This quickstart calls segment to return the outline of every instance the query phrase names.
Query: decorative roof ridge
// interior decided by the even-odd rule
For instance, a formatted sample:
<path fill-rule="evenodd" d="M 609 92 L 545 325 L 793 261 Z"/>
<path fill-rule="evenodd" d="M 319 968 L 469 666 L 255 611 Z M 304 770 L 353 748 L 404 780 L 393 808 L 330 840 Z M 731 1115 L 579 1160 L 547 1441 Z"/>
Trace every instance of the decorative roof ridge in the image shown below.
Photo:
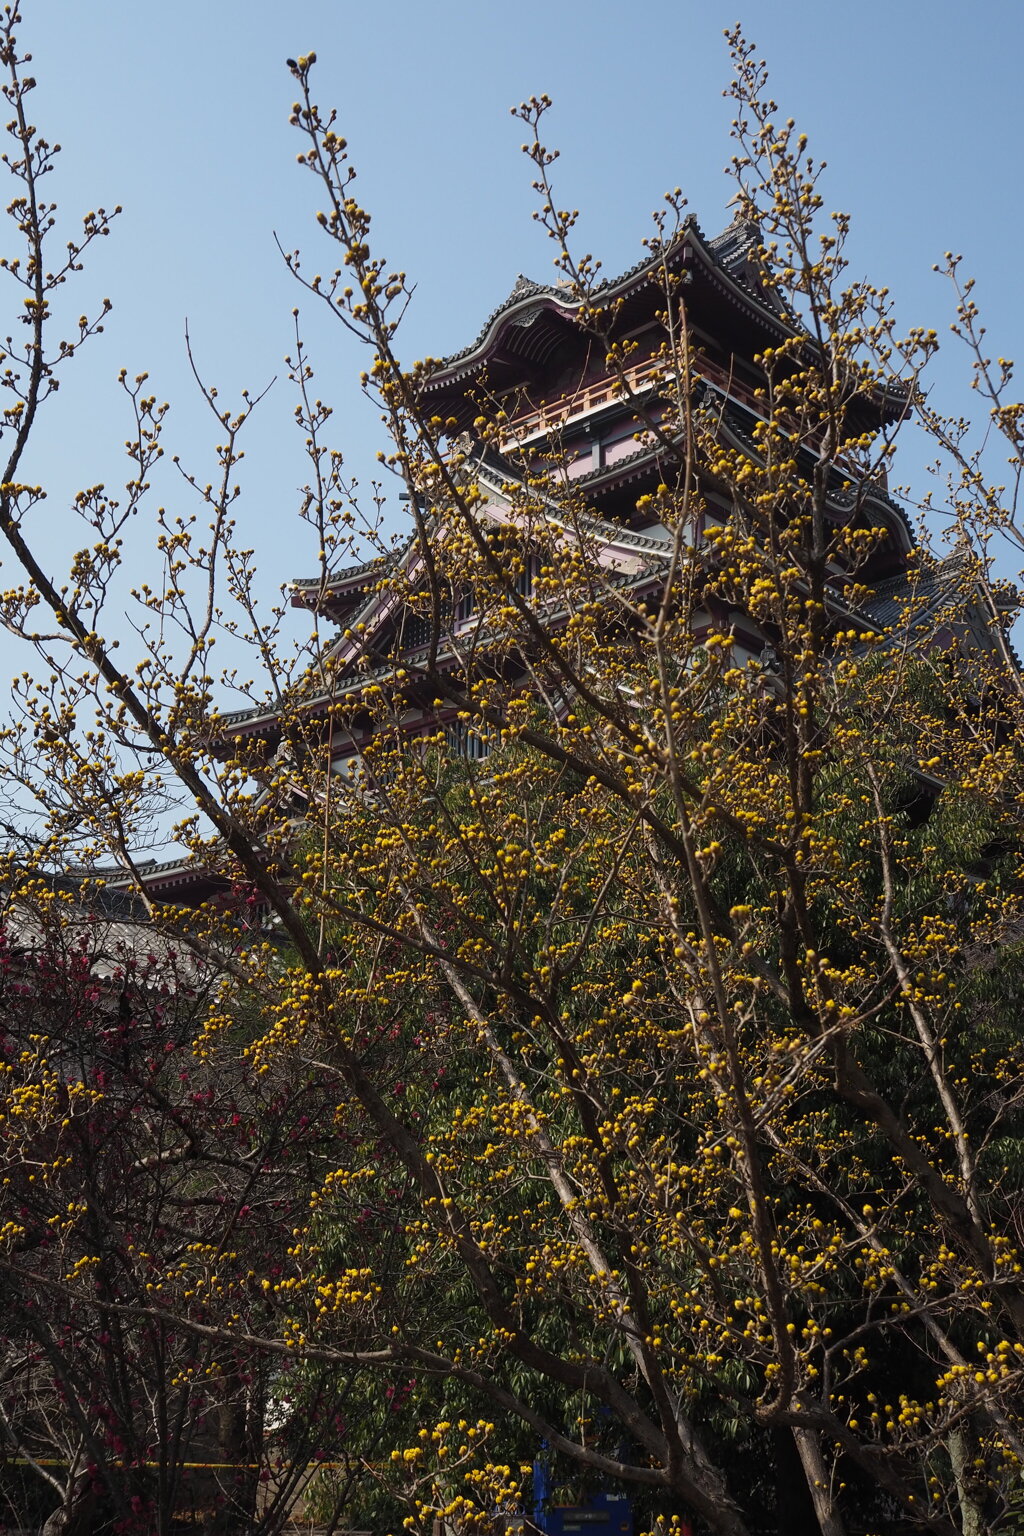
<path fill-rule="evenodd" d="M 943 577 L 961 573 L 966 574 L 978 558 L 966 550 L 955 549 L 944 555 L 933 555 L 926 550 L 917 548 L 915 565 L 877 582 L 873 588 L 873 596 L 882 598 L 899 589 L 926 580 L 934 581 Z"/>
<path fill-rule="evenodd" d="M 829 503 L 837 507 L 848 507 L 855 504 L 859 497 L 865 497 L 890 510 L 898 517 L 908 536 L 911 548 L 917 548 L 913 529 L 905 511 L 883 487 L 872 481 L 866 480 L 854 489 L 828 489 L 826 493 Z M 737 411 L 745 408 L 736 404 L 731 397 L 725 396 L 729 403 L 721 414 L 721 420 L 735 438 L 741 441 L 745 449 L 759 456 L 760 452 L 754 439 L 745 422 L 738 419 Z M 850 477 L 833 464 L 832 473 L 835 478 L 849 481 Z M 720 394 L 725 394 L 713 381 L 704 379 L 705 385 Z"/>
<path fill-rule="evenodd" d="M 157 861 L 158 860 L 148 861 L 149 865 L 145 872 L 149 874 L 161 874 L 177 869 L 185 869 L 195 867 L 195 858 L 193 854 L 179 856 L 173 859 Z M 137 865 L 141 873 L 143 866 Z"/>
<path fill-rule="evenodd" d="M 758 220 L 749 218 L 737 211 L 729 225 L 717 235 L 709 239 L 700 234 L 707 248 L 713 252 L 718 261 L 728 269 L 733 279 L 747 290 L 762 304 L 767 304 L 773 312 L 791 326 L 803 329 L 798 320 L 785 304 L 775 288 L 753 281 L 745 269 L 750 266 L 753 250 L 761 245 L 762 235 L 761 226 Z"/>
<path fill-rule="evenodd" d="M 696 219 L 692 218 L 683 225 L 697 245 L 729 282 L 737 289 L 777 326 L 781 327 L 792 335 L 802 335 L 808 340 L 812 339 L 799 318 L 790 311 L 774 289 L 766 289 L 752 282 L 741 269 L 740 263 L 746 263 L 753 240 L 736 249 L 730 249 L 732 242 L 727 239 L 738 222 L 736 218 L 718 236 L 706 237 Z"/>
<path fill-rule="evenodd" d="M 554 285 L 541 283 L 520 273 L 504 303 L 509 304 L 523 297 L 554 291 Z"/>
<path fill-rule="evenodd" d="M 555 286 L 538 283 L 520 274 L 508 295 L 491 311 L 477 335 L 469 344 L 439 360 L 439 369 L 447 368 L 468 357 L 478 350 L 493 326 L 503 314 L 510 311 L 522 303 L 527 303 L 542 297 L 559 301 L 563 307 L 573 309 L 577 307 L 575 300 L 569 299 L 566 291 Z"/>
<path fill-rule="evenodd" d="M 268 706 L 256 705 L 249 705 L 227 712 L 219 713 L 215 720 L 219 728 L 228 725 L 233 725 L 262 713 L 267 713 Z"/>
<path fill-rule="evenodd" d="M 396 559 L 399 551 L 387 551 L 362 562 L 340 569 L 327 578 L 326 583 L 322 576 L 292 579 L 288 584 L 291 589 L 306 591 L 324 585 L 324 592 L 329 592 L 340 583 L 352 580 L 391 563 Z"/>
<path fill-rule="evenodd" d="M 979 575 L 984 569 L 984 559 L 968 548 L 958 547 L 943 555 L 937 556 L 921 550 L 918 565 L 876 584 L 870 601 L 896 601 L 901 594 L 911 597 L 918 595 L 925 596 L 931 606 L 952 593 L 957 582 L 966 578 L 972 582 L 976 592 L 980 586 Z M 1017 611 L 1022 604 L 1022 593 L 1012 582 L 997 578 L 990 581 L 989 596 L 998 612 L 1011 613 Z"/>
<path fill-rule="evenodd" d="M 623 543 L 637 549 L 638 553 L 666 554 L 666 541 L 628 529 L 624 525 L 611 522 L 591 512 L 576 516 L 574 521 L 591 533 L 608 536 L 607 543 Z M 500 476 L 504 481 L 524 486 L 523 479 L 503 456 L 485 447 L 476 457 L 475 466 L 477 473 L 484 472 L 484 476 Z M 549 511 L 554 511 L 561 520 L 567 518 L 566 509 L 559 506 L 552 498 L 541 492 L 541 497 Z M 601 468 L 606 473 L 638 455 L 625 456 L 613 466 Z M 650 453 L 649 449 L 641 447 L 637 454 Z M 591 472 L 586 476 L 579 476 L 574 483 L 586 480 Z"/>
<path fill-rule="evenodd" d="M 622 468 L 633 465 L 646 458 L 653 458 L 657 452 L 656 445 L 643 445 L 617 459 L 611 464 L 599 465 L 573 478 L 572 485 L 589 484 L 605 478 L 612 480 Z"/>
<path fill-rule="evenodd" d="M 159 860 L 152 858 L 132 860 L 134 871 L 147 879 L 176 871 L 210 873 L 208 866 L 198 862 L 193 854 L 184 854 L 171 859 Z M 89 869 L 76 869 L 72 872 L 78 880 L 103 880 L 105 884 L 119 886 L 132 881 L 132 871 L 112 866 L 99 866 Z"/>
<path fill-rule="evenodd" d="M 791 329 L 803 329 L 777 298 L 763 293 L 735 268 L 726 238 L 737 223 L 736 219 L 717 236 L 709 238 L 705 236 L 695 215 L 691 213 L 684 218 L 677 231 L 663 247 L 650 251 L 623 272 L 596 285 L 591 298 L 599 300 L 619 290 L 659 263 L 667 252 L 681 251 L 690 237 L 713 265 L 770 319 Z M 561 309 L 572 311 L 579 308 L 579 301 L 558 285 L 539 283 L 520 274 L 508 295 L 488 316 L 475 339 L 466 346 L 439 360 L 436 372 L 440 373 L 467 359 L 479 350 L 499 319 L 521 304 L 526 305 L 539 299 L 554 301 Z"/>
<path fill-rule="evenodd" d="M 705 242 L 718 251 L 738 243 L 745 254 L 755 242 L 760 242 L 761 230 L 759 221 L 746 217 L 741 211 L 737 211 L 728 225 L 716 235 Z"/>

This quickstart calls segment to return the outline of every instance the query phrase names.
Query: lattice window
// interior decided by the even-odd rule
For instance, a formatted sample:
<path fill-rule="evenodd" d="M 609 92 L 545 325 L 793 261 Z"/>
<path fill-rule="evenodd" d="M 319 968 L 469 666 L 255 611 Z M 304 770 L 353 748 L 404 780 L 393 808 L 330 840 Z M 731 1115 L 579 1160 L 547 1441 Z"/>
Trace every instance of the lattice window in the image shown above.
<path fill-rule="evenodd" d="M 515 579 L 515 590 L 520 596 L 528 598 L 532 595 L 535 579 L 539 571 L 539 557 L 532 552 L 524 557 L 522 567 Z"/>
<path fill-rule="evenodd" d="M 451 755 L 470 761 L 482 761 L 488 757 L 492 749 L 491 741 L 480 734 L 475 728 L 468 726 L 463 722 L 457 721 L 445 726 L 445 737 L 448 750 Z"/>

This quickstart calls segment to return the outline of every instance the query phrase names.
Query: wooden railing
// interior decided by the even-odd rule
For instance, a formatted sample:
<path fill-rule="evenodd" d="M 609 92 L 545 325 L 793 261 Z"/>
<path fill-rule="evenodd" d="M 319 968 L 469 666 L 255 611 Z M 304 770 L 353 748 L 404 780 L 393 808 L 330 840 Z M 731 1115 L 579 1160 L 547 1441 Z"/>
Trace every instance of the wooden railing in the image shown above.
<path fill-rule="evenodd" d="M 640 393 L 655 374 L 670 378 L 675 376 L 662 359 L 651 358 L 624 370 L 623 379 L 616 375 L 594 381 L 531 410 L 519 414 L 510 421 L 502 446 L 506 448 L 589 415 L 605 404 L 628 401 L 625 384 L 631 392 Z M 752 410 L 760 410 L 753 388 L 700 351 L 692 353 L 693 375 L 705 378 Z"/>
<path fill-rule="evenodd" d="M 619 376 L 610 376 L 593 382 L 513 418 L 508 427 L 508 442 L 519 442 L 535 433 L 551 430 L 571 420 L 588 415 L 603 405 L 625 398 Z M 664 365 L 657 359 L 648 359 L 624 371 L 629 388 L 636 393 L 658 369 L 663 369 Z"/>
<path fill-rule="evenodd" d="M 694 355 L 694 372 L 710 382 L 757 414 L 764 415 L 765 405 L 763 400 L 758 401 L 753 387 L 730 370 L 708 357 L 698 350 Z"/>
<path fill-rule="evenodd" d="M 602 406 L 614 402 L 627 403 L 628 397 L 618 376 L 608 376 L 518 415 L 507 426 L 501 446 L 506 451 L 526 442 L 534 435 L 539 436 L 584 418 Z M 766 400 L 758 399 L 753 385 L 700 350 L 695 348 L 690 357 L 694 378 L 703 378 L 762 419 L 766 413 Z M 624 380 L 630 391 L 639 394 L 657 372 L 667 381 L 675 376 L 662 359 L 647 359 L 624 371 Z M 864 467 L 840 455 L 833 460 L 835 468 L 859 481 Z M 875 477 L 883 490 L 886 481 L 883 473 Z M 805 445 L 813 450 L 815 442 L 805 440 Z"/>

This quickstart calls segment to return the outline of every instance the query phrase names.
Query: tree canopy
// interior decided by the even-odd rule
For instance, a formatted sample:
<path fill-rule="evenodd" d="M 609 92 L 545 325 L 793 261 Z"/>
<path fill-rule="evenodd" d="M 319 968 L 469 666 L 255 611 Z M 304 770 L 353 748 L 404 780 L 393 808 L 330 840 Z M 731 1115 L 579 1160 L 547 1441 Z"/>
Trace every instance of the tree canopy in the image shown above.
<path fill-rule="evenodd" d="M 9 10 L 0 31 L 8 99 L 22 330 L 7 342 L 0 521 L 10 566 L 2 617 L 36 651 L 3 746 L 3 771 L 41 813 L 5 859 L 10 908 L 61 934 L 61 911 L 121 891 L 144 913 L 155 975 L 98 980 L 88 952 L 25 941 L 5 1005 L 3 1285 L 28 1356 L 50 1363 L 42 1392 L 2 1413 L 30 1459 L 57 1418 L 65 1456 L 106 1487 L 122 1529 L 172 1529 L 175 1507 L 115 1471 L 153 1458 L 137 1412 L 114 1395 L 53 1385 L 131 1333 L 138 1370 L 173 1336 L 173 1375 L 149 1395 L 188 1420 L 196 1370 L 217 1375 L 226 1409 L 259 1376 L 263 1397 L 328 1403 L 316 1447 L 300 1436 L 279 1453 L 335 1499 L 353 1458 L 413 1529 L 482 1527 L 528 1508 L 530 1465 L 542 1450 L 575 1493 L 627 1489 L 647 1523 L 693 1518 L 707 1532 L 1015 1531 L 1020 1524 L 1024 1287 L 1021 1252 L 1022 699 L 1011 635 L 1022 426 L 1008 360 L 993 362 L 958 258 L 947 258 L 960 333 L 986 415 L 981 434 L 937 414 L 924 388 L 936 332 L 899 333 L 885 288 L 850 276 L 846 217 L 823 214 L 820 163 L 768 96 L 765 69 L 739 30 L 731 35 L 737 202 L 759 300 L 778 316 L 779 341 L 759 346 L 742 431 L 710 387 L 678 252 L 688 233 L 681 194 L 670 193 L 647 244 L 658 334 L 637 340 L 554 188 L 543 97 L 517 109 L 567 305 L 653 468 L 629 518 L 658 533 L 620 557 L 554 422 L 538 435 L 536 402 L 473 383 L 471 422 L 434 403 L 435 360 L 404 365 L 397 351 L 411 284 L 376 251 L 343 137 L 312 97 L 313 54 L 292 62 L 302 165 L 318 179 L 328 275 L 286 258 L 313 304 L 365 348 L 365 381 L 390 435 L 383 461 L 409 497 L 407 538 L 388 541 L 375 508 L 353 502 L 299 329 L 290 365 L 310 466 L 298 513 L 312 550 L 311 634 L 291 643 L 283 604 L 268 611 L 235 526 L 235 474 L 256 401 L 228 408 L 201 383 L 223 436 L 217 476 L 188 475 L 202 513 L 161 512 L 150 582 L 132 595 L 137 654 L 104 637 L 127 530 L 159 453 L 163 409 L 140 381 L 124 382 L 134 422 L 126 496 L 84 488 L 76 505 L 87 532 L 66 579 L 50 573 L 39 488 L 18 481 L 35 418 L 98 319 L 60 339 L 62 290 L 110 219 L 100 209 L 65 246 L 42 188 L 57 153 L 28 121 L 24 61 Z M 911 417 L 928 431 L 949 473 L 942 549 L 887 490 L 895 441 Z M 138 849 L 168 799 L 180 808 L 175 837 L 210 883 L 201 906 L 158 900 Z M 383 612 L 405 615 L 386 642 L 331 612 L 350 566 Z M 895 584 L 871 574 L 901 528 L 908 549 Z M 993 436 L 1008 445 L 1011 475 L 989 476 Z M 53 900 L 53 876 L 75 870 L 75 900 Z M 251 702 L 244 720 L 223 710 L 229 686 Z M 263 1453 L 242 1434 L 231 1454 L 255 1467 Z M 75 1009 L 38 992 L 55 974 Z M 238 1521 L 262 1519 L 253 1487 Z"/>

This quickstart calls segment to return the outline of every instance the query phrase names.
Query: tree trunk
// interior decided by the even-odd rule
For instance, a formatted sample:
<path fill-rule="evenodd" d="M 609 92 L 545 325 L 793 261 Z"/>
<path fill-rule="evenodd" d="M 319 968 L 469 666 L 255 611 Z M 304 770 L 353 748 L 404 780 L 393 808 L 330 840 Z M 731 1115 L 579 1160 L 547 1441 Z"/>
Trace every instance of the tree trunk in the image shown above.
<path fill-rule="evenodd" d="M 224 1465 L 218 1474 L 224 1501 L 213 1523 L 213 1529 L 224 1536 L 237 1536 L 241 1532 L 251 1530 L 255 1522 L 258 1489 L 261 1424 L 245 1387 L 231 1375 L 224 1380 L 226 1396 L 218 1411 L 218 1442 L 220 1459 Z"/>
<path fill-rule="evenodd" d="M 958 1427 L 950 1431 L 947 1442 L 959 1501 L 963 1536 L 984 1536 L 983 1513 L 976 1496 L 972 1462 L 972 1452 L 971 1438 L 963 1427 Z"/>
<path fill-rule="evenodd" d="M 40 1536 L 92 1536 L 97 1526 L 97 1514 L 99 1501 L 91 1474 L 81 1473 L 68 1488 L 62 1504 L 51 1513 L 41 1528 Z"/>
<path fill-rule="evenodd" d="M 801 1428 L 794 1428 L 793 1435 L 803 1469 L 821 1536 L 845 1536 L 845 1528 L 833 1501 L 831 1480 L 821 1453 L 819 1438 L 815 1431 Z"/>

